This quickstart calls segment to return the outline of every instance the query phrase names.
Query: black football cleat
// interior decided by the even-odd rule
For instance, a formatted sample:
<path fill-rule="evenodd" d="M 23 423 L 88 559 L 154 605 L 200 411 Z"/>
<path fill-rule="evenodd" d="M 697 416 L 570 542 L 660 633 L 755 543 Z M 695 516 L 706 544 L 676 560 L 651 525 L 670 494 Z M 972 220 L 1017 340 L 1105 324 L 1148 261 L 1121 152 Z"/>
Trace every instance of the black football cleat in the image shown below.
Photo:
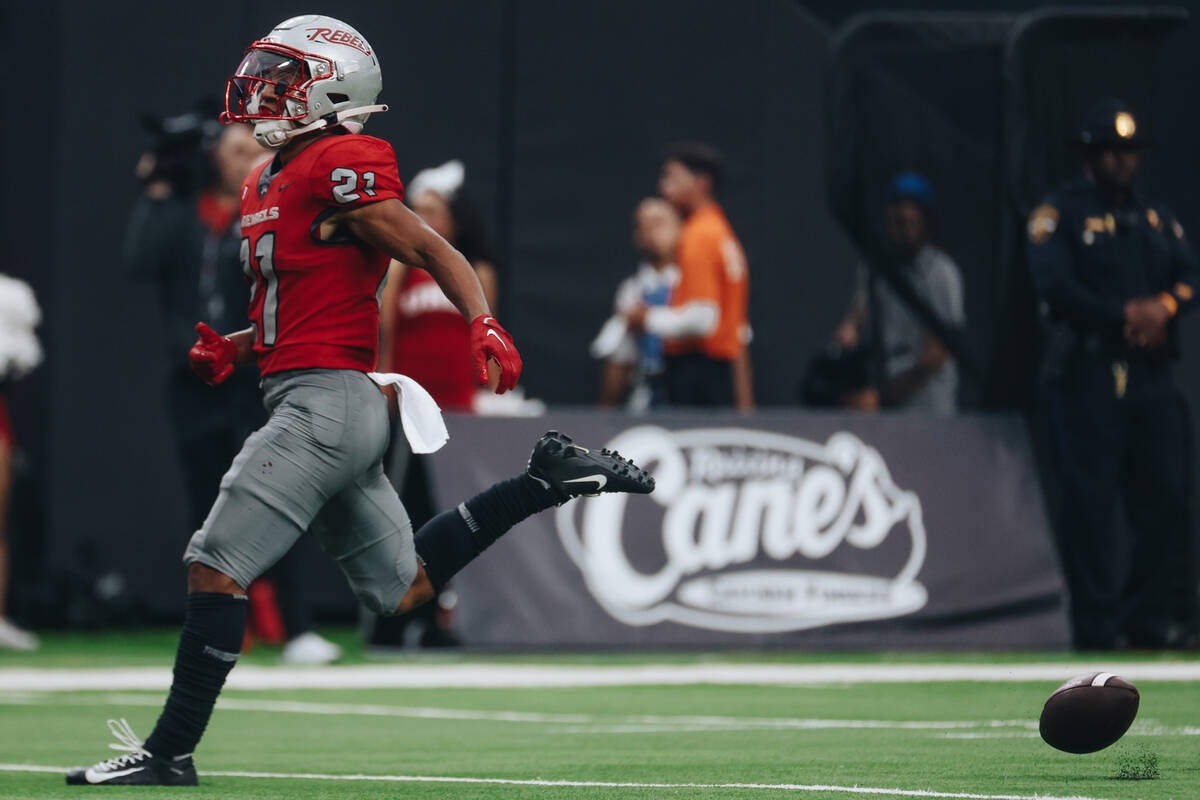
<path fill-rule="evenodd" d="M 559 505 L 580 495 L 593 496 L 606 492 L 613 493 L 621 492 L 647 494 L 653 491 L 655 484 L 653 477 L 617 452 L 608 450 L 592 451 L 575 444 L 571 438 L 556 431 L 547 431 L 536 444 L 529 460 L 527 472 L 533 479 L 559 497 Z"/>
<path fill-rule="evenodd" d="M 103 785 L 194 786 L 198 784 L 197 775 L 191 754 L 171 759 L 157 757 L 145 750 L 142 741 L 135 735 L 125 719 L 108 721 L 109 729 L 122 744 L 109 744 L 112 749 L 126 752 L 126 754 L 85 768 L 73 768 L 66 773 L 66 783 L 70 785 Z"/>

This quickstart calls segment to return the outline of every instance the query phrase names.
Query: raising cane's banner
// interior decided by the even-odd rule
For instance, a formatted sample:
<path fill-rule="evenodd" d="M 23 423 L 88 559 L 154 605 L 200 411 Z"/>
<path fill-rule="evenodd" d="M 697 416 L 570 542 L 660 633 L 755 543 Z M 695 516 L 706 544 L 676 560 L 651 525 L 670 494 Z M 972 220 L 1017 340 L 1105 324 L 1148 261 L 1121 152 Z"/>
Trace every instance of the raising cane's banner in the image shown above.
<path fill-rule="evenodd" d="M 570 414 L 532 420 L 450 417 L 451 442 L 433 460 L 440 503 L 445 508 L 522 469 L 532 443 L 545 429 L 559 429 L 586 445 L 616 449 L 652 471 L 658 486 L 651 496 L 604 495 L 581 498 L 523 522 L 457 578 L 460 632 L 471 643 L 509 645 L 643 646 L 800 644 L 918 646 L 1055 646 L 1068 642 L 1061 578 L 1052 548 L 1024 429 L 1017 418 L 806 415 L 780 413 L 752 417 L 677 414 L 631 419 L 608 415 Z"/>

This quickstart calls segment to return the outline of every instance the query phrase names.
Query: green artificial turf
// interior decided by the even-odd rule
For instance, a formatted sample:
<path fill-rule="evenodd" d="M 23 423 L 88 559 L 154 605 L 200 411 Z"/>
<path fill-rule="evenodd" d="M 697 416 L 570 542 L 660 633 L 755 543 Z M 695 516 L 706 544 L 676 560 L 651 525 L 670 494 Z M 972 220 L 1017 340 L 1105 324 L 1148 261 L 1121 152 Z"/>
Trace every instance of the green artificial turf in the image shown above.
<path fill-rule="evenodd" d="M 531 689 L 227 691 L 197 754 L 202 786 L 187 790 L 67 788 L 60 774 L 0 771 L 0 798 L 55 798 L 97 793 L 106 798 L 506 798 L 809 798 L 819 800 L 898 796 L 827 790 L 726 788 L 565 787 L 455 783 L 352 781 L 205 776 L 204 770 L 334 775 L 381 775 L 699 784 L 742 783 L 823 785 L 1029 798 L 1036 796 L 1171 800 L 1200 797 L 1200 694 L 1193 682 L 1144 683 L 1139 721 L 1120 743 L 1095 755 L 1073 756 L 1050 749 L 1036 735 L 1036 718 L 1053 685 L 1037 683 L 862 684 L 850 687 L 704 686 Z M 63 766 L 91 763 L 113 755 L 104 719 L 123 716 L 144 736 L 154 726 L 161 694 L 144 692 L 0 693 L 0 763 Z M 174 638 L 157 634 L 124 643 L 117 637 L 48 638 L 44 652 L 26 657 L 23 666 L 79 666 L 82 651 L 91 665 L 107 666 L 161 663 Z M 527 659 L 543 663 L 639 663 L 630 655 L 552 657 L 544 653 Z M 1158 779 L 1121 781 L 1117 776 L 1146 761 L 1145 752 L 1155 755 Z M 801 663 L 829 658 L 773 652 L 766 660 Z M 884 723 L 887 727 L 829 727 L 830 721 Z M 672 654 L 651 658 L 694 662 L 715 657 Z M 1008 662 L 1009 656 L 973 654 L 961 660 Z M 307 703 L 304 712 L 280 710 L 279 703 Z M 430 669 L 461 656 L 431 657 Z M 752 654 L 721 657 L 750 662 Z M 1051 660 L 1042 654 L 1013 661 Z M 893 660 L 873 653 L 861 660 Z M 262 664 L 274 660 L 263 650 Z"/>

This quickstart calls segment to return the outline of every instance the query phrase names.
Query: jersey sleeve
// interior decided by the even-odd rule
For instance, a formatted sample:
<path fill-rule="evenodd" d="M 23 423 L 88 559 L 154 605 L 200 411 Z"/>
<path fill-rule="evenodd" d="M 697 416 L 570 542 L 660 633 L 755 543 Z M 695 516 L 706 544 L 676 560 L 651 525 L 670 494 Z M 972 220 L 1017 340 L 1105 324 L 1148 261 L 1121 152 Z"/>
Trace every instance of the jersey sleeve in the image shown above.
<path fill-rule="evenodd" d="M 675 294 L 682 302 L 699 301 L 719 302 L 721 298 L 721 277 L 725 269 L 725 261 L 722 251 L 719 233 L 708 229 L 702 229 L 684 238 L 679 249 L 678 259 L 681 278 Z"/>
<path fill-rule="evenodd" d="M 339 136 L 316 157 L 309 178 L 309 186 L 312 196 L 322 205 L 337 208 L 350 208 L 391 198 L 403 200 L 404 188 L 399 176 L 395 155 L 391 146 L 383 140 L 359 135 Z"/>

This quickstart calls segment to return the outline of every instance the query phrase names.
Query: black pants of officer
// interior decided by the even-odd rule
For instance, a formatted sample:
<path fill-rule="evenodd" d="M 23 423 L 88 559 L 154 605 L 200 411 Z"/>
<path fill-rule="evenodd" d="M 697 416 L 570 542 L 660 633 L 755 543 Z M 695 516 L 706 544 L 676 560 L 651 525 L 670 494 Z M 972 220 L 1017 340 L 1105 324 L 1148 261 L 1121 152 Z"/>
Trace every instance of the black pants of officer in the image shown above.
<path fill-rule="evenodd" d="M 664 384 L 667 402 L 670 406 L 683 407 L 707 407 L 728 408 L 733 406 L 733 385 L 731 361 L 713 358 L 701 353 L 688 353 L 665 357 Z"/>
<path fill-rule="evenodd" d="M 1047 398 L 1054 462 L 1061 495 L 1059 526 L 1060 546 L 1071 595 L 1071 613 L 1077 647 L 1105 649 L 1121 646 L 1161 647 L 1175 644 L 1182 631 L 1195 623 L 1196 587 L 1189 501 L 1191 478 L 1190 422 L 1185 401 L 1175 385 L 1169 363 L 1144 361 L 1116 362 L 1100 355 L 1079 352 L 1067 361 L 1062 377 L 1048 387 Z M 1118 500 L 1124 509 L 1127 529 L 1117 515 Z"/>

